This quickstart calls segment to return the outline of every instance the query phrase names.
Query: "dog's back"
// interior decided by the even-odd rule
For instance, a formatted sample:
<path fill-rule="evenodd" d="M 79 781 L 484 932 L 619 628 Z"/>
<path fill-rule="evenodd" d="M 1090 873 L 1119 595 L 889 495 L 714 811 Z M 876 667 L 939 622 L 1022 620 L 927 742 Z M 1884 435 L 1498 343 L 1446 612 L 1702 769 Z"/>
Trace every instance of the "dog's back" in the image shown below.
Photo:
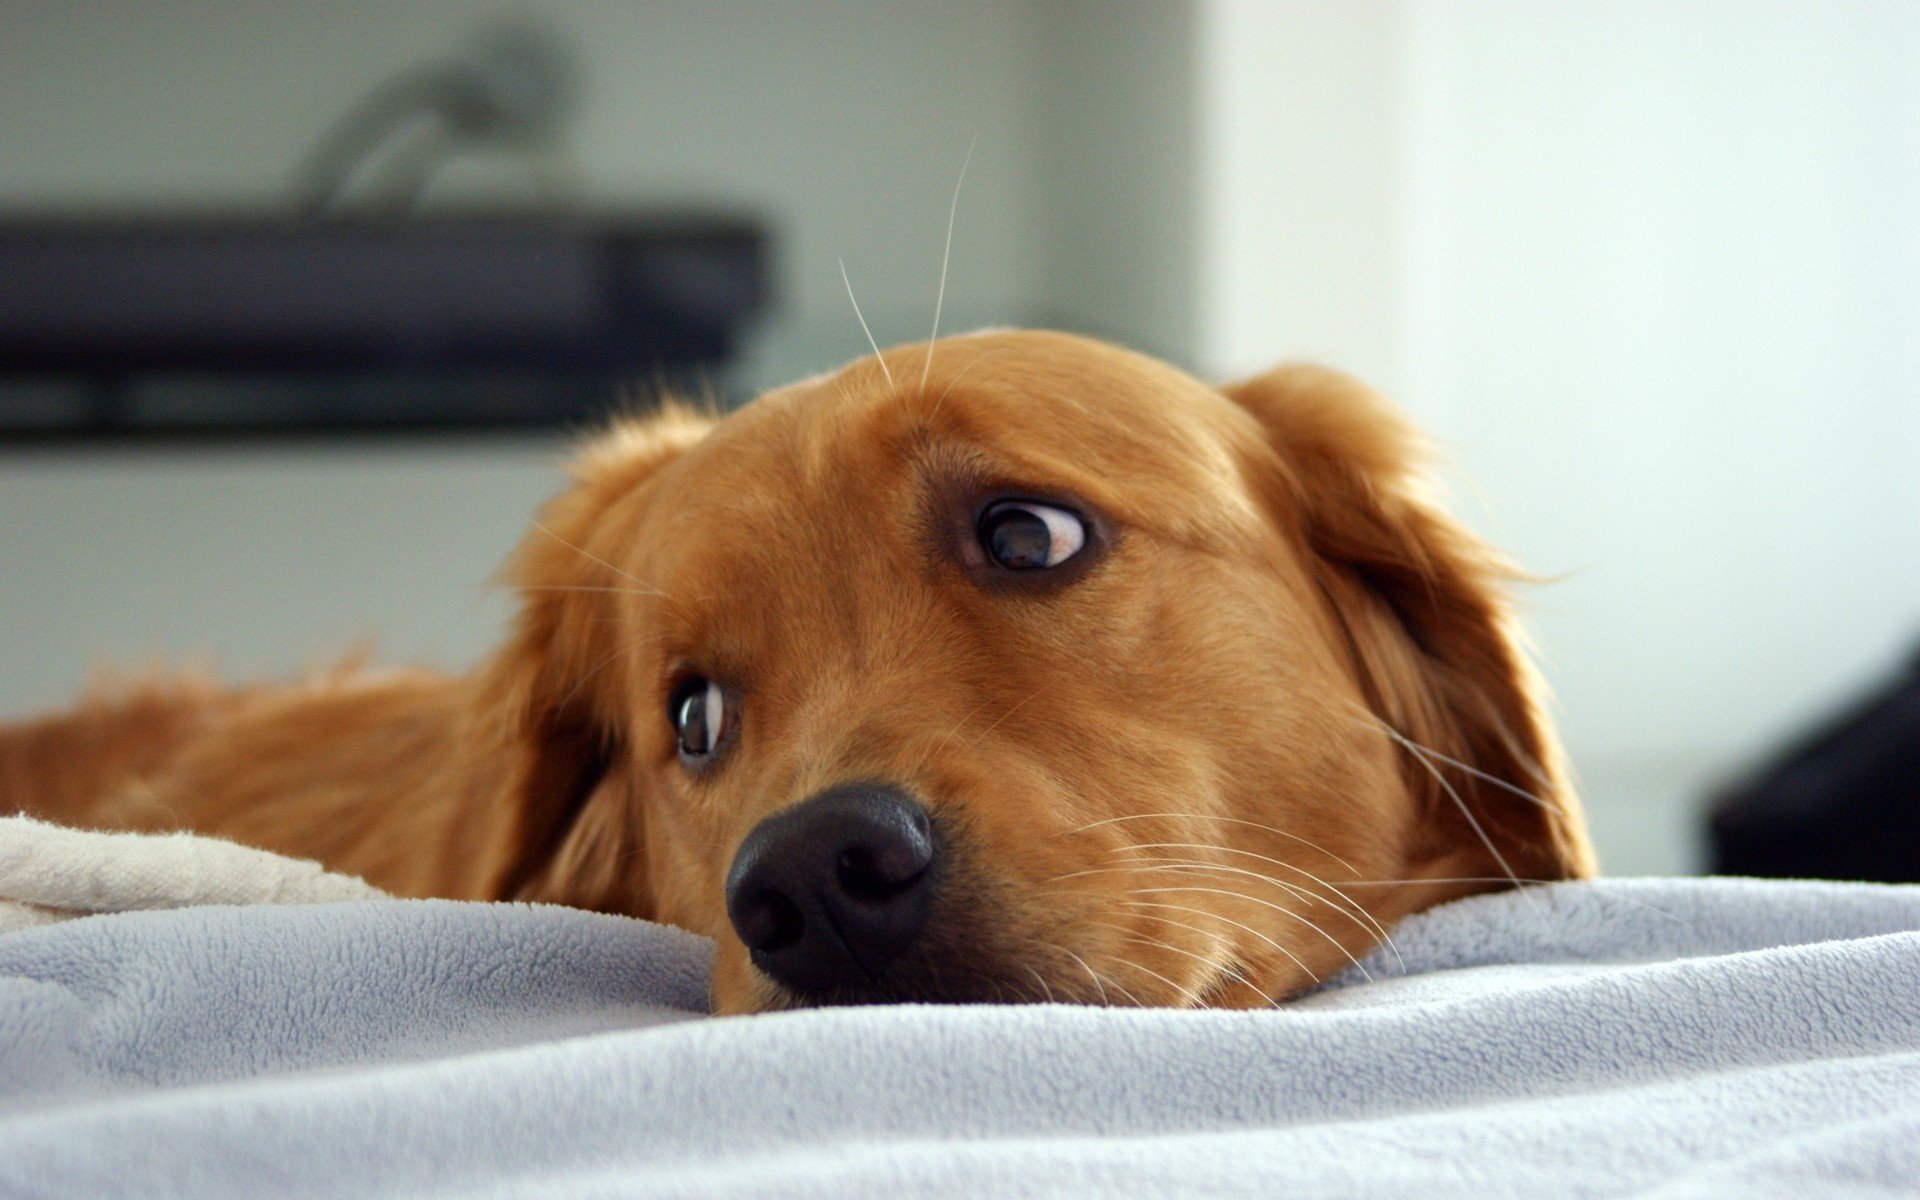
<path fill-rule="evenodd" d="M 140 780 L 164 773 L 194 741 L 242 702 L 243 693 L 192 677 L 99 687 L 71 711 L 0 727 L 0 809 L 74 825 L 120 825 L 113 812 Z"/>
<path fill-rule="evenodd" d="M 473 801 L 490 771 L 465 734 L 463 680 L 422 671 L 372 673 L 350 664 L 291 684 L 233 689 L 194 676 L 97 689 L 71 712 L 0 727 L 0 810 L 80 827 L 154 832 L 180 830 L 210 834 L 302 858 L 313 858 L 401 895 L 496 899 L 488 813 Z"/>

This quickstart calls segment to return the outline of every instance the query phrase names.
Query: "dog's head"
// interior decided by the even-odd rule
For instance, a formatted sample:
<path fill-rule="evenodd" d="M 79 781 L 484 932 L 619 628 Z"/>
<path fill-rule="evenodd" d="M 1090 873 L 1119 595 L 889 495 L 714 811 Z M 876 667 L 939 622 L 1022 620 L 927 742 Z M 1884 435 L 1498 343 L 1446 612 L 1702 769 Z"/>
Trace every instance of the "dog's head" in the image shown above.
<path fill-rule="evenodd" d="M 501 891 L 648 916 L 717 938 L 716 1001 L 724 1012 L 835 1002 L 1039 1000 L 1245 1006 L 1292 994 L 1367 952 L 1399 916 L 1472 890 L 1590 873 L 1590 850 L 1502 595 L 1503 563 L 1425 496 L 1410 428 L 1358 383 L 1319 368 L 1289 367 L 1222 392 L 1135 353 L 1064 335 L 1006 331 L 902 348 L 771 394 L 719 421 L 679 410 L 618 428 L 588 451 L 514 563 L 525 604 L 510 642 L 479 679 L 489 726 L 517 747 L 505 787 L 519 849 Z"/>

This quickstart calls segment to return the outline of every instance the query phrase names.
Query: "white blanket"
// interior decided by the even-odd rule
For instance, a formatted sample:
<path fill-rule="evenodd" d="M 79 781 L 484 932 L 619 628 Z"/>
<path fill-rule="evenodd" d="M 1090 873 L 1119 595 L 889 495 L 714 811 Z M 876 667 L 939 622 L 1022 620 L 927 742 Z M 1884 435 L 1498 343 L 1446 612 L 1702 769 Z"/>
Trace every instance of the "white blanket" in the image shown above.
<path fill-rule="evenodd" d="M 327 872 L 316 862 L 291 859 L 217 839 L 186 834 L 144 835 L 80 831 L 19 816 L 0 817 L 0 932 L 96 913 L 220 904 L 305 903 L 379 898 L 385 894 L 356 878 Z"/>
<path fill-rule="evenodd" d="M 903 1006 L 705 1019 L 707 943 L 643 922 L 543 907 L 402 901 L 156 910 L 0 934 L 0 1197 L 723 1196 L 1460 1197 L 1812 1197 L 1920 1195 L 1920 887 L 1649 879 L 1570 885 L 1464 900 L 1412 919 L 1394 931 L 1402 957 L 1383 953 L 1312 997 L 1256 1013 Z"/>

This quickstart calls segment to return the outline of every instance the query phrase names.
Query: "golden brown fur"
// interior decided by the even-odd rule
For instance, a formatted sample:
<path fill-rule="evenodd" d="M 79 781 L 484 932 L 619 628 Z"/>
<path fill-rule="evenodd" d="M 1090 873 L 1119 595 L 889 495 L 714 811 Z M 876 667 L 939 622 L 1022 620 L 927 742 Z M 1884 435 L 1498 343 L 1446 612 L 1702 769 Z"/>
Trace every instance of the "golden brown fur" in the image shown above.
<path fill-rule="evenodd" d="M 1053 333 L 987 333 L 899 349 L 771 394 L 721 421 L 676 409 L 617 428 L 590 448 L 511 561 L 524 603 L 504 647 L 468 676 L 337 674 L 285 689 L 143 691 L 0 734 L 0 804 L 74 823 L 203 830 L 323 862 L 405 895 L 532 898 L 653 917 L 717 938 L 716 1002 L 730 1012 L 793 1002 L 753 967 L 727 920 L 721 883 L 736 845 L 766 815 L 839 782 L 881 778 L 908 788 L 951 830 L 968 903 L 952 984 L 929 985 L 929 996 L 1251 1006 L 1290 994 L 1362 954 L 1402 915 L 1503 881 L 1579 877 L 1594 870 L 1580 817 L 1503 595 L 1508 569 L 1425 495 L 1414 432 L 1359 383 L 1316 367 L 1289 367 L 1222 391 L 1122 349 Z M 1017 587 L 968 560 L 972 506 L 999 492 L 1068 499 L 1100 520 L 1102 552 L 1064 582 Z M 741 694 L 739 736 L 725 763 L 691 772 L 676 757 L 665 697 L 688 669 L 726 679 Z"/>

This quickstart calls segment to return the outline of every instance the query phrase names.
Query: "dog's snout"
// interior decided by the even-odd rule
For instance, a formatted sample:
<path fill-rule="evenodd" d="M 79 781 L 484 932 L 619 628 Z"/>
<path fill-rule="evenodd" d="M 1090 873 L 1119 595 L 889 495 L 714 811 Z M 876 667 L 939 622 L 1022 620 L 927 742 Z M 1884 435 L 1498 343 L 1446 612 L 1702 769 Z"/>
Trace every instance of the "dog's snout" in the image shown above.
<path fill-rule="evenodd" d="M 808 999 L 867 992 L 877 986 L 883 970 L 911 946 L 921 932 L 938 876 L 938 848 L 927 810 L 897 788 L 859 784 L 828 790 L 761 822 L 740 845 L 726 881 L 729 918 L 760 970 Z"/>

